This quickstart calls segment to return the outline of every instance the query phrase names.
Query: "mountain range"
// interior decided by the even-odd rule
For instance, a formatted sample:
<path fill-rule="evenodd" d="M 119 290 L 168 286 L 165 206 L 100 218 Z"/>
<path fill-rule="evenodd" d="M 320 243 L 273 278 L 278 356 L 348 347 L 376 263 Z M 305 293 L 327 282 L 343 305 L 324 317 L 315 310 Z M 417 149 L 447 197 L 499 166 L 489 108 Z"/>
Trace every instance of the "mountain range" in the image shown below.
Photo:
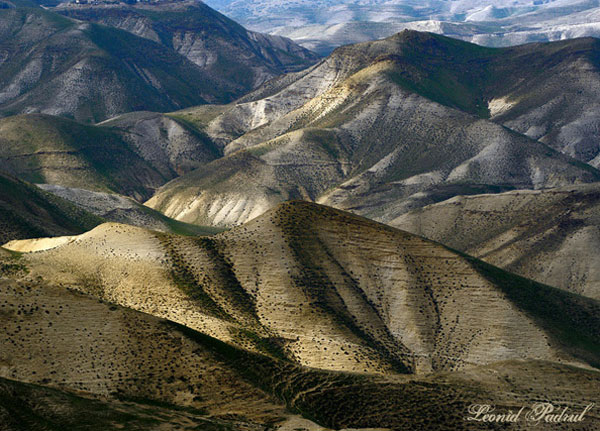
<path fill-rule="evenodd" d="M 180 45 L 173 45 L 174 41 L 157 41 L 115 28 L 65 17 L 51 11 L 34 7 L 8 7 L 0 10 L 0 107 L 0 114 L 7 115 L 37 112 L 68 117 L 85 122 L 98 122 L 126 112 L 143 110 L 167 111 L 203 103 L 228 102 L 244 94 L 260 83 L 291 68 L 309 65 L 317 59 L 315 55 L 282 38 L 264 36 L 248 32 L 238 25 L 206 7 L 200 4 L 189 6 L 190 10 L 176 11 L 173 20 L 183 26 L 183 31 L 177 32 L 169 20 L 159 22 L 174 39 L 181 38 Z M 193 55 L 194 45 L 203 46 L 203 40 L 211 41 L 202 50 L 207 58 L 203 61 Z M 158 5 L 145 12 L 150 15 L 171 13 Z M 204 36 L 184 31 L 187 17 L 193 21 L 186 24 L 199 30 Z M 195 41 L 185 49 L 181 44 L 191 38 Z M 244 56 L 231 47 L 242 45 Z M 121 13 L 131 21 L 127 7 Z M 188 56 L 179 54 L 178 50 L 186 52 Z"/>
<path fill-rule="evenodd" d="M 585 108 L 597 104 L 598 72 L 598 40 L 586 39 L 501 49 L 486 48 L 428 33 L 406 31 L 385 40 L 339 48 L 328 58 L 312 68 L 274 80 L 233 104 L 189 109 L 173 114 L 175 118 L 197 127 L 223 149 L 224 156 L 163 186 L 147 204 L 173 218 L 192 223 L 226 226 L 243 223 L 283 200 L 302 198 L 349 210 L 380 221 L 389 221 L 411 209 L 450 198 L 455 195 L 505 191 L 511 189 L 536 189 L 598 181 L 598 172 L 594 167 L 598 146 L 596 111 Z"/>
<path fill-rule="evenodd" d="M 280 431 L 503 430 L 507 424 L 468 420 L 476 405 L 492 405 L 498 413 L 526 409 L 543 400 L 558 411 L 582 412 L 582 423 L 560 423 L 564 430 L 598 429 L 600 421 L 595 405 L 600 378 L 600 276 L 598 268 L 600 173 L 600 42 L 593 37 L 504 48 L 486 47 L 432 33 L 405 30 L 386 39 L 339 47 L 323 59 L 287 39 L 250 31 L 202 3 L 189 1 L 64 3 L 5 0 L 0 3 L 0 430 L 211 430 Z M 318 25 L 325 41 L 329 26 L 361 29 L 368 38 L 370 23 L 435 27 L 434 18 L 447 31 L 468 33 L 563 19 L 572 24 L 598 6 L 596 1 L 389 1 L 224 2 L 215 5 L 270 25 L 273 10 L 291 26 Z M 532 429 L 526 419 L 509 425 L 514 430 Z"/>
<path fill-rule="evenodd" d="M 5 247 L 26 253 L 5 257 L 2 302 L 3 347 L 0 370 L 5 378 L 143 403 L 160 402 L 206 412 L 210 418 L 262 424 L 285 419 L 284 401 L 292 413 L 300 413 L 325 427 L 337 428 L 401 428 L 408 423 L 438 423 L 444 409 L 430 400 L 449 404 L 453 409 L 440 429 L 453 429 L 464 419 L 459 415 L 476 396 L 486 399 L 491 386 L 498 401 L 506 395 L 494 385 L 497 361 L 505 361 L 501 373 L 516 378 L 534 366 L 554 377 L 560 373 L 574 391 L 579 380 L 598 377 L 584 368 L 598 365 L 598 302 L 528 281 L 410 234 L 347 213 L 304 202 L 285 203 L 246 225 L 212 237 L 186 238 L 115 224 L 105 224 L 81 236 L 34 241 L 13 241 Z M 515 381 L 508 386 L 519 399 L 530 399 L 541 392 L 537 382 L 526 390 Z M 589 383 L 576 389 L 580 397 L 589 397 Z M 452 378 L 438 372 L 464 370 Z M 34 346 L 44 346 L 44 356 L 37 354 Z M 428 397 L 428 406 L 415 407 Z M 144 311 L 169 321 L 130 310 Z M 30 353 L 38 360 L 22 360 Z M 480 376 L 470 384 L 472 372 Z M 495 325 L 486 325 L 496 314 Z"/>
<path fill-rule="evenodd" d="M 488 46 L 509 46 L 532 42 L 541 42 L 600 35 L 600 4 L 594 0 L 528 1 L 496 0 L 492 1 L 462 0 L 445 1 L 381 0 L 370 1 L 354 0 L 338 0 L 334 1 L 308 0 L 289 2 L 270 0 L 248 2 L 241 0 L 207 0 L 207 4 L 254 30 L 290 37 L 303 46 L 322 54 L 328 54 L 335 48 L 342 45 L 384 38 L 404 29 L 429 31 Z"/>

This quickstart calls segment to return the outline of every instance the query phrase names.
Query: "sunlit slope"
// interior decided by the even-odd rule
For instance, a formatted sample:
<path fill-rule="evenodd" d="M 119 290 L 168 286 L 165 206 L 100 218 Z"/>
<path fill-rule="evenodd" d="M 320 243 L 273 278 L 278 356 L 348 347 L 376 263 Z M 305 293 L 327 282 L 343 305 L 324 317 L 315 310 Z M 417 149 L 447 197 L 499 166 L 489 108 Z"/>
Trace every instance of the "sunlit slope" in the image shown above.
<path fill-rule="evenodd" d="M 309 203 L 297 202 L 282 205 L 249 223 L 213 237 L 196 239 L 165 235 L 123 225 L 105 224 L 80 237 L 45 243 L 12 242 L 7 247 L 16 250 L 40 250 L 22 257 L 30 278 L 40 276 L 50 283 L 63 284 L 117 303 L 175 321 L 229 343 L 274 357 L 321 369 L 383 374 L 418 373 L 434 370 L 454 370 L 511 359 L 540 359 L 594 365 L 598 364 L 598 302 L 537 284 L 485 265 L 427 240 L 339 211 Z"/>
<path fill-rule="evenodd" d="M 218 145 L 223 147 L 226 157 L 171 182 L 159 190 L 147 204 L 172 217 L 186 222 L 230 226 L 246 222 L 281 201 L 297 198 L 311 200 L 387 222 L 410 210 L 460 195 L 520 189 L 537 189 L 598 181 L 600 177 L 594 166 L 597 146 L 595 107 L 599 80 L 597 65 L 598 43 L 594 38 L 493 50 L 432 34 L 406 31 L 387 39 L 339 48 L 314 68 L 274 80 L 234 104 L 218 107 L 201 107 L 178 112 L 172 115 L 201 129 Z"/>

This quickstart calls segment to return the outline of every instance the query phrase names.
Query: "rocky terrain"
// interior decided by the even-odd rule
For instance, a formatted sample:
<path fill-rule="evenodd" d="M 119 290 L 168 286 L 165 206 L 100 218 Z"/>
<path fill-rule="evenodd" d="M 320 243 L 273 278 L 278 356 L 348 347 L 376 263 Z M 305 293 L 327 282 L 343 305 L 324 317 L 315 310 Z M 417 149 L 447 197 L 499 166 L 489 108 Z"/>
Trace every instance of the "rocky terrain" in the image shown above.
<path fill-rule="evenodd" d="M 0 414 L 8 418 L 8 430 L 21 429 L 14 419 L 29 409 L 37 412 L 28 421 L 50 418 L 56 423 L 81 420 L 73 402 L 97 412 L 99 402 L 121 412 L 114 423 L 148 421 L 150 426 L 183 422 L 184 428 L 206 416 L 206 426 L 218 425 L 248 430 L 266 424 L 283 429 L 304 428 L 372 428 L 399 429 L 417 424 L 438 429 L 498 429 L 495 425 L 471 427 L 463 418 L 469 403 L 490 400 L 500 406 L 521 405 L 543 394 L 560 403 L 593 399 L 598 374 L 598 302 L 522 279 L 413 235 L 339 211 L 301 201 L 283 205 L 240 228 L 209 238 L 188 239 L 115 224 L 105 224 L 84 235 L 60 240 L 11 242 L 6 247 L 31 253 L 3 253 L 0 298 L 0 378 L 8 379 L 0 382 Z M 42 394 L 36 405 L 15 402 L 32 392 Z M 600 418 L 593 412 L 585 423 L 593 427 Z M 295 417 L 300 413 L 314 423 Z"/>
<path fill-rule="evenodd" d="M 503 49 L 485 48 L 428 33 L 405 31 L 386 40 L 341 48 L 313 68 L 274 80 L 232 105 L 192 108 L 177 113 L 173 116 L 202 130 L 218 145 L 223 147 L 226 156 L 163 186 L 147 204 L 177 220 L 208 225 L 229 226 L 250 220 L 282 200 L 301 198 L 352 211 L 382 221 L 390 221 L 408 210 L 458 195 L 518 189 L 535 189 L 598 181 L 598 171 L 591 166 L 597 156 L 598 138 L 594 133 L 599 123 L 596 111 L 585 108 L 597 104 L 598 72 L 594 58 L 598 51 L 598 40 L 588 39 Z"/>
<path fill-rule="evenodd" d="M 239 95 L 252 89 L 272 78 L 283 73 L 305 68 L 318 60 L 318 56 L 294 43 L 289 39 L 279 36 L 273 36 L 249 31 L 199 1 L 185 1 L 183 2 L 168 2 L 108 5 L 73 5 L 65 3 L 55 10 L 61 14 L 80 20 L 96 22 L 125 30 L 142 37 L 155 41 L 173 49 L 206 71 L 212 76 L 225 78 L 236 85 L 235 93 Z"/>
<path fill-rule="evenodd" d="M 597 184 L 538 191 L 516 191 L 493 195 L 462 196 L 412 211 L 390 222 L 394 226 L 443 243 L 517 274 L 589 297 L 600 298 L 600 285 L 598 256 L 594 251 L 598 248 L 600 220 L 598 216 L 600 189 Z"/>
<path fill-rule="evenodd" d="M 533 42 L 553 41 L 589 36 L 600 37 L 600 5 L 595 1 L 579 0 L 545 1 L 464 0 L 419 2 L 410 0 L 340 0 L 334 1 L 308 0 L 289 2 L 274 0 L 263 0 L 254 2 L 218 0 L 206 0 L 208 4 L 252 29 L 289 37 L 303 46 L 325 55 L 342 45 L 384 38 L 406 28 L 437 33 L 488 46 L 510 46 Z"/>
<path fill-rule="evenodd" d="M 123 30 L 68 18 L 42 8 L 20 7 L 21 2 L 11 2 L 9 7 L 0 10 L 0 113 L 4 115 L 38 112 L 69 117 L 86 122 L 98 122 L 125 112 L 146 110 L 163 112 L 204 103 L 228 102 L 244 94 L 257 84 L 287 69 L 284 63 L 292 67 L 307 65 L 316 57 L 289 41 L 248 33 L 243 28 L 204 6 L 194 9 L 196 18 L 216 22 L 213 17 L 219 17 L 219 26 L 207 28 L 202 38 L 206 44 L 214 43 L 213 51 L 223 49 L 234 54 L 208 65 L 193 61 L 178 52 L 171 43 L 161 43 Z M 225 45 L 236 45 L 245 34 L 246 40 L 245 57 Z M 171 26 L 185 26 L 188 12 L 172 17 Z M 189 33 L 176 33 L 184 39 L 179 44 L 189 43 Z M 261 54 L 261 50 L 272 53 L 271 57 Z"/>

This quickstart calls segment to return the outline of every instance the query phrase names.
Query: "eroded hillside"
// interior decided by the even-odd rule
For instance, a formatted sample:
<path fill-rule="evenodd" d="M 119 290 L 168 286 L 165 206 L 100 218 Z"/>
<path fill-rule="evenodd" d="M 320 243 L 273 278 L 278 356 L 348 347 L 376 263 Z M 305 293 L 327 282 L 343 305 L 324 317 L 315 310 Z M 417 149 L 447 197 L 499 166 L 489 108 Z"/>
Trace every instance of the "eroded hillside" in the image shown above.
<path fill-rule="evenodd" d="M 594 110 L 582 109 L 595 101 L 598 76 L 594 60 L 598 44 L 592 39 L 520 47 L 503 50 L 485 48 L 425 33 L 405 32 L 385 40 L 340 48 L 320 64 L 308 70 L 276 79 L 232 105 L 204 107 L 177 112 L 173 117 L 195 124 L 224 149 L 225 157 L 167 184 L 147 204 L 177 219 L 193 223 L 229 226 L 243 223 L 282 201 L 297 198 L 319 202 L 387 222 L 412 209 L 457 195 L 520 189 L 535 189 L 598 181 L 598 171 L 587 163 L 594 157 L 582 156 L 597 138 L 561 141 L 568 129 L 580 137 L 595 129 Z M 553 105 L 552 112 L 569 112 L 560 118 L 536 107 Z M 532 128 L 511 130 L 516 121 L 526 121 Z M 544 134 L 532 134 L 537 125 L 546 127 Z"/>
<path fill-rule="evenodd" d="M 410 212 L 394 220 L 389 224 L 440 242 L 510 271 L 541 282 L 597 299 L 600 295 L 597 255 L 594 251 L 598 248 L 600 222 L 598 211 L 599 188 L 596 184 L 537 191 L 516 191 L 493 195 L 481 195 L 458 197 Z"/>
<path fill-rule="evenodd" d="M 43 242 L 16 241 L 5 245 L 11 250 L 37 253 L 24 254 L 21 261 L 28 269 L 27 277 L 41 277 L 49 283 L 65 285 L 110 301 L 175 321 L 240 347 L 312 367 L 330 370 L 383 374 L 454 370 L 511 359 L 537 359 L 596 364 L 598 333 L 594 325 L 599 303 L 507 275 L 421 238 L 367 220 L 313 204 L 298 202 L 283 205 L 243 226 L 209 238 L 187 238 L 155 233 L 123 225 L 105 224 L 80 237 L 50 239 Z M 567 341 L 562 330 L 574 331 L 593 344 Z M 553 322 L 557 307 L 565 310 L 564 316 Z M 543 293 L 547 301 L 536 303 L 531 298 Z"/>

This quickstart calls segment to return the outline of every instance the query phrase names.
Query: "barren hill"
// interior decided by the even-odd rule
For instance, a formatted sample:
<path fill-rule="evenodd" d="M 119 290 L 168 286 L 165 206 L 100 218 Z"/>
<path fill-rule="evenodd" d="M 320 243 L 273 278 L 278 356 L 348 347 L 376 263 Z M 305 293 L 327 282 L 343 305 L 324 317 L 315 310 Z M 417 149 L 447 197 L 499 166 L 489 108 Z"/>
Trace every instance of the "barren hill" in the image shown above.
<path fill-rule="evenodd" d="M 457 197 L 443 202 L 412 211 L 392 221 L 391 225 L 426 237 L 485 260 L 490 263 L 526 277 L 596 299 L 600 299 L 600 280 L 598 254 L 600 219 L 598 215 L 600 187 L 595 184 L 538 191 L 516 191 L 493 195 L 481 195 Z"/>
<path fill-rule="evenodd" d="M 66 285 L 103 299 L 169 319 L 238 346 L 278 358 L 321 369 L 381 374 L 420 373 L 435 370 L 455 370 L 512 359 L 538 359 L 597 365 L 598 302 L 534 283 L 488 266 L 416 236 L 339 211 L 309 203 L 297 202 L 282 205 L 245 225 L 213 237 L 196 239 L 160 234 L 122 225 L 105 224 L 81 236 L 40 242 L 16 241 L 5 246 L 15 251 L 36 251 L 21 258 L 31 279 L 40 276 L 49 283 Z M 579 334 L 577 338 L 567 338 L 566 334 Z"/>
<path fill-rule="evenodd" d="M 590 135 L 597 122 L 594 111 L 583 107 L 594 106 L 599 80 L 594 58 L 598 51 L 598 42 L 592 39 L 493 50 L 431 34 L 406 31 L 385 40 L 340 48 L 312 69 L 276 79 L 232 105 L 203 107 L 177 112 L 174 117 L 195 124 L 223 148 L 227 156 L 165 185 L 147 204 L 181 221 L 226 226 L 242 223 L 287 199 L 301 198 L 352 211 L 382 221 L 388 221 L 411 209 L 457 195 L 518 189 L 538 189 L 600 180 L 597 169 L 563 155 L 562 151 L 591 164 L 594 156 L 585 149 L 596 146 L 597 137 Z M 574 136 L 590 136 L 576 142 L 567 137 L 566 130 Z M 542 135 L 532 132 L 543 125 L 547 128 Z M 518 122 L 530 124 L 525 130 Z"/>

